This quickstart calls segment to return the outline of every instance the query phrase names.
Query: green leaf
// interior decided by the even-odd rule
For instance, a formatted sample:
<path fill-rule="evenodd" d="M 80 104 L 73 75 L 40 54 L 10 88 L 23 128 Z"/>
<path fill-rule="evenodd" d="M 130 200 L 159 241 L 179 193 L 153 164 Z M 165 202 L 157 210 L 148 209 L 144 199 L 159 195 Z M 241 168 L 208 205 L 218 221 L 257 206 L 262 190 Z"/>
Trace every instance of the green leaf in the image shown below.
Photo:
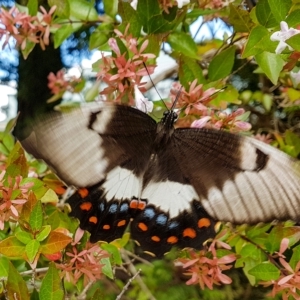
<path fill-rule="evenodd" d="M 290 27 L 297 27 L 295 26 L 299 25 L 299 19 L 300 9 L 299 9 L 292 11 L 287 17 L 285 20 L 285 21 L 289 26 Z"/>
<path fill-rule="evenodd" d="M 37 44 L 28 40 L 26 41 L 26 45 L 24 49 L 21 49 L 22 54 L 24 59 L 27 59 L 29 55 L 33 50 L 36 45 Z"/>
<path fill-rule="evenodd" d="M 28 7 L 28 11 L 31 16 L 35 16 L 37 14 L 38 8 L 38 1 L 36 0 L 28 0 L 27 7 Z"/>
<path fill-rule="evenodd" d="M 292 3 L 292 1 L 290 0 L 283 0 L 285 1 L 279 0 L 268 0 L 268 3 L 270 7 L 272 13 L 274 17 L 277 21 L 278 23 L 281 21 L 285 20 L 286 17 L 291 7 Z"/>
<path fill-rule="evenodd" d="M 40 245 L 40 243 L 36 240 L 32 240 L 26 245 L 25 250 L 25 252 L 30 263 L 32 263 L 34 260 L 39 251 Z"/>
<path fill-rule="evenodd" d="M 31 300 L 40 300 L 39 296 L 39 292 L 35 289 L 34 288 L 31 294 L 30 299 Z"/>
<path fill-rule="evenodd" d="M 298 157 L 298 156 L 300 153 L 300 138 L 296 134 L 289 130 L 285 132 L 285 139 L 286 143 L 288 146 L 292 146 L 292 152 L 290 153 L 289 154 L 294 157 Z"/>
<path fill-rule="evenodd" d="M 15 237 L 21 242 L 26 245 L 28 243 L 33 239 L 33 236 L 28 232 L 24 231 L 20 229 L 20 230 L 15 233 Z"/>
<path fill-rule="evenodd" d="M 249 274 L 255 276 L 256 280 L 262 280 L 266 281 L 275 280 L 279 279 L 280 273 L 279 269 L 272 264 L 268 262 L 264 262 L 260 264 L 249 270 Z"/>
<path fill-rule="evenodd" d="M 73 33 L 78 30 L 81 26 L 81 24 L 75 23 L 71 24 L 66 24 L 61 26 L 54 34 L 54 47 L 57 48 Z M 68 22 L 69 22 L 69 20 L 65 20 Z"/>
<path fill-rule="evenodd" d="M 101 264 L 103 264 L 102 269 L 103 274 L 104 274 L 108 277 L 112 279 L 114 279 L 114 275 L 113 274 L 111 263 L 109 258 L 102 258 L 100 261 Z"/>
<path fill-rule="evenodd" d="M 48 189 L 42 181 L 36 178 L 24 178 L 21 182 L 21 184 L 32 183 L 33 183 L 33 185 L 29 190 L 33 192 L 38 199 L 42 198 L 45 193 L 46 193 Z"/>
<path fill-rule="evenodd" d="M 192 9 L 191 11 L 187 13 L 186 18 L 188 19 L 192 19 L 200 17 L 200 16 L 209 15 L 219 12 L 219 10 L 213 9 Z"/>
<path fill-rule="evenodd" d="M 103 300 L 103 292 L 102 290 L 98 288 L 98 289 L 95 290 L 91 298 L 91 300 Z"/>
<path fill-rule="evenodd" d="M 237 104 L 241 104 L 241 101 L 238 99 L 239 95 L 239 94 L 236 88 L 231 85 L 227 85 L 225 90 L 220 91 L 216 94 L 214 98 L 210 103 L 218 107 L 226 107 L 228 103 Z M 206 85 L 205 88 L 206 90 Z"/>
<path fill-rule="evenodd" d="M 56 193 L 51 189 L 48 189 L 41 199 L 41 202 L 44 203 L 57 203 L 58 201 L 58 197 Z"/>
<path fill-rule="evenodd" d="M 230 23 L 234 28 L 237 32 L 250 32 L 251 29 L 254 25 L 250 17 L 250 15 L 248 11 L 244 9 L 241 9 L 240 6 L 236 6 L 232 4 L 229 5 L 230 10 L 229 15 L 229 19 Z"/>
<path fill-rule="evenodd" d="M 29 292 L 27 288 L 27 286 L 25 282 L 21 276 L 12 264 L 12 263 L 9 262 L 8 275 L 6 286 L 6 290 L 7 294 L 6 295 L 7 299 L 15 299 L 30 300 Z"/>
<path fill-rule="evenodd" d="M 145 0 L 141 1 L 138 1 L 137 8 L 137 10 L 136 11 L 140 19 L 142 20 L 144 25 L 146 25 L 146 29 L 147 27 L 147 23 L 149 23 L 150 19 L 157 15 L 160 15 L 160 9 L 158 0 Z M 146 31 L 147 33 L 147 28 Z"/>
<path fill-rule="evenodd" d="M 275 52 L 275 49 L 277 45 L 277 42 L 271 41 L 270 38 L 270 34 L 268 30 L 264 27 L 260 25 L 254 27 L 251 31 L 244 50 L 242 56 L 242 58 L 244 58 L 258 54 L 264 51 L 273 52 Z"/>
<path fill-rule="evenodd" d="M 122 263 L 122 259 L 120 254 L 120 250 L 113 244 L 115 242 L 111 242 L 113 243 L 107 244 L 105 243 L 101 245 L 101 248 L 105 250 L 109 253 L 111 254 L 111 259 L 114 266 L 116 264 L 121 265 Z"/>
<path fill-rule="evenodd" d="M 9 264 L 9 260 L 5 257 L 4 256 L 0 257 L 0 278 L 6 278 L 8 275 Z"/>
<path fill-rule="evenodd" d="M 65 0 L 48 0 L 48 3 L 51 7 L 55 5 L 56 7 L 55 13 L 60 17 L 63 17 L 68 18 L 70 15 L 70 6 L 69 1 Z"/>
<path fill-rule="evenodd" d="M 9 152 L 13 150 L 15 143 L 14 138 L 10 133 L 6 133 L 6 135 L 5 133 L 2 140 L 3 144 Z"/>
<path fill-rule="evenodd" d="M 41 201 L 37 201 L 37 202 L 33 208 L 33 209 L 30 215 L 29 222 L 30 225 L 33 232 L 37 232 L 40 231 L 41 228 L 43 223 L 43 213 Z"/>
<path fill-rule="evenodd" d="M 279 25 L 279 22 L 277 21 L 272 13 L 271 9 L 269 5 L 268 0 L 259 0 L 256 6 L 256 13 L 257 19 L 261 25 L 266 26 L 264 27 L 269 28 L 274 27 Z"/>
<path fill-rule="evenodd" d="M 60 251 L 66 247 L 72 240 L 71 238 L 60 232 L 52 231 L 51 231 L 46 240 L 44 240 L 41 244 L 41 253 L 46 255 L 48 254 L 52 254 Z"/>
<path fill-rule="evenodd" d="M 91 35 L 89 41 L 89 49 L 91 50 L 99 47 L 103 45 L 108 41 L 110 32 L 112 31 L 112 26 L 109 22 L 109 24 L 105 23 L 101 23 Z"/>
<path fill-rule="evenodd" d="M 22 242 L 19 241 L 16 237 L 12 236 L 9 237 L 1 241 L 0 242 L 0 253 L 10 258 L 21 258 L 24 256 L 25 246 Z"/>
<path fill-rule="evenodd" d="M 83 0 L 71 0 L 69 1 L 70 7 L 70 16 L 75 18 L 79 20 L 90 21 L 97 21 L 98 19 L 98 14 L 94 7 L 94 3 L 92 2 L 87 1 Z"/>
<path fill-rule="evenodd" d="M 287 44 L 291 46 L 294 50 L 299 51 L 300 51 L 300 34 L 297 34 L 293 36 L 285 41 Z"/>
<path fill-rule="evenodd" d="M 181 84 L 186 88 L 195 80 L 193 79 L 197 79 L 198 83 L 205 83 L 205 79 L 203 75 L 203 71 L 195 59 L 190 58 L 184 55 L 180 55 L 179 69 L 178 71 Z"/>
<path fill-rule="evenodd" d="M 51 231 L 51 226 L 49 225 L 45 225 L 47 226 L 43 226 L 42 230 L 36 235 L 36 239 L 41 242 L 42 241 L 46 239 L 49 235 Z"/>
<path fill-rule="evenodd" d="M 197 46 L 195 42 L 190 35 L 187 34 L 183 32 L 172 32 L 168 37 L 168 41 L 173 49 L 173 50 L 185 55 L 185 56 L 190 58 L 199 59 L 199 57 L 197 53 Z"/>
<path fill-rule="evenodd" d="M 259 66 L 266 75 L 271 81 L 274 85 L 277 84 L 278 79 L 283 67 L 285 63 L 285 62 L 280 56 L 273 53 L 267 52 L 265 51 L 261 53 L 256 55 L 255 58 Z"/>
<path fill-rule="evenodd" d="M 138 16 L 137 11 L 132 8 L 129 2 L 119 1 L 118 13 L 119 13 L 122 19 L 122 23 L 120 26 L 119 30 L 124 31 L 127 24 L 131 24 L 129 29 L 131 34 L 135 37 L 139 37 L 141 32 L 142 24 Z"/>
<path fill-rule="evenodd" d="M 60 277 L 57 269 L 56 268 L 54 263 L 49 263 L 49 268 L 42 282 L 40 290 L 40 300 L 63 300 L 64 298 L 64 294 L 62 289 Z"/>
<path fill-rule="evenodd" d="M 232 46 L 227 49 L 223 51 L 216 56 L 214 57 L 209 66 L 208 70 L 208 74 L 209 78 L 213 81 L 224 78 L 230 74 L 232 70 L 234 62 L 235 54 L 235 48 L 236 47 Z"/>
<path fill-rule="evenodd" d="M 104 10 L 107 15 L 113 18 L 115 18 L 116 15 L 118 11 L 118 0 L 103 0 Z"/>
<path fill-rule="evenodd" d="M 293 254 L 291 258 L 289 263 L 292 268 L 295 269 L 296 266 L 300 260 L 300 245 L 299 245 L 294 248 L 293 249 Z"/>
<path fill-rule="evenodd" d="M 263 94 L 262 103 L 267 112 L 269 112 L 271 109 L 273 102 L 273 97 L 269 94 Z"/>

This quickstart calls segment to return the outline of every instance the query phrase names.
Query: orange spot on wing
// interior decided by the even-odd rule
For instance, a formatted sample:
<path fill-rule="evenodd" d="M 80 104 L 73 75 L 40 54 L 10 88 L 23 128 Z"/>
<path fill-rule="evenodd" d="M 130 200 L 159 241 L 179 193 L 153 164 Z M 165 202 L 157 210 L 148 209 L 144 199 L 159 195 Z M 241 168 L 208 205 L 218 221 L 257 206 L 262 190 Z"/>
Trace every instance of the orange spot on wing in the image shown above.
<path fill-rule="evenodd" d="M 126 220 L 120 220 L 117 224 L 118 227 L 124 226 L 126 224 Z"/>
<path fill-rule="evenodd" d="M 138 222 L 138 228 L 142 230 L 143 231 L 147 231 L 148 230 L 148 226 L 144 223 L 140 222 L 139 224 Z"/>
<path fill-rule="evenodd" d="M 81 197 L 82 198 L 84 198 L 88 196 L 89 192 L 86 188 L 82 188 L 77 191 L 78 193 Z"/>
<path fill-rule="evenodd" d="M 130 204 L 130 208 L 133 209 L 144 210 L 146 206 L 146 203 L 143 201 L 134 199 L 132 200 L 131 200 Z"/>
<path fill-rule="evenodd" d="M 89 222 L 96 224 L 97 224 L 98 220 L 96 216 L 92 216 L 89 218 Z"/>
<path fill-rule="evenodd" d="M 106 224 L 107 225 L 103 225 L 103 229 L 105 230 L 109 230 L 110 229 L 110 225 Z"/>
<path fill-rule="evenodd" d="M 195 238 L 196 236 L 196 231 L 194 229 L 190 228 L 186 228 L 183 232 L 183 236 L 186 237 Z"/>
<path fill-rule="evenodd" d="M 161 239 L 157 236 L 152 236 L 151 239 L 152 240 L 155 242 L 159 242 L 160 240 Z"/>
<path fill-rule="evenodd" d="M 207 218 L 202 218 L 198 220 L 198 227 L 200 228 L 205 227 L 209 227 L 211 224 L 210 220 Z"/>
<path fill-rule="evenodd" d="M 170 244 L 174 244 L 178 242 L 178 238 L 175 236 L 170 236 L 167 240 L 168 243 Z"/>
<path fill-rule="evenodd" d="M 92 207 L 92 206 L 91 202 L 84 202 L 80 205 L 80 209 L 84 211 L 89 211 Z"/>

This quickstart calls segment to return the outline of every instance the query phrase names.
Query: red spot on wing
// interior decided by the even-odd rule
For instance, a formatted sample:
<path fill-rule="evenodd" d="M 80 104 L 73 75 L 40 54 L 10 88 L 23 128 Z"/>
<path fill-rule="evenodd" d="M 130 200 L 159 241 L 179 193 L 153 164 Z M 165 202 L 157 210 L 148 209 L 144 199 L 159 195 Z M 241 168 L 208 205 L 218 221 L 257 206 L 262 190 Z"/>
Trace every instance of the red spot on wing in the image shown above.
<path fill-rule="evenodd" d="M 138 222 L 138 228 L 142 230 L 143 231 L 147 231 L 148 230 L 148 226 L 144 223 L 140 222 L 139 224 Z"/>
<path fill-rule="evenodd" d="M 103 229 L 105 230 L 109 230 L 110 229 L 110 225 L 106 224 L 107 225 L 103 225 Z"/>
<path fill-rule="evenodd" d="M 152 236 L 151 239 L 152 240 L 155 242 L 159 242 L 160 240 L 161 239 L 157 236 Z"/>
<path fill-rule="evenodd" d="M 198 227 L 200 228 L 205 227 L 209 227 L 211 224 L 210 220 L 207 218 L 202 218 L 198 220 Z"/>
<path fill-rule="evenodd" d="M 144 210 L 146 206 L 146 205 L 145 201 L 143 201 L 134 199 L 133 200 L 132 199 L 130 203 L 130 207 L 131 209 Z"/>
<path fill-rule="evenodd" d="M 117 224 L 118 228 L 119 227 L 126 225 L 126 220 L 120 220 Z"/>
<path fill-rule="evenodd" d="M 98 220 L 96 216 L 92 216 L 89 218 L 89 222 L 96 224 L 97 224 Z"/>
<path fill-rule="evenodd" d="M 89 192 L 86 188 L 82 188 L 77 191 L 78 193 L 81 197 L 82 198 L 84 198 L 88 196 Z"/>
<path fill-rule="evenodd" d="M 89 211 L 92 207 L 92 206 L 91 202 L 82 202 L 84 203 L 80 204 L 80 209 L 84 211 Z"/>
<path fill-rule="evenodd" d="M 185 237 L 194 238 L 196 237 L 196 231 L 194 229 L 190 228 L 186 228 L 183 232 L 183 236 Z"/>
<path fill-rule="evenodd" d="M 167 240 L 168 243 L 170 244 L 174 244 L 178 242 L 178 238 L 175 236 L 170 236 Z"/>

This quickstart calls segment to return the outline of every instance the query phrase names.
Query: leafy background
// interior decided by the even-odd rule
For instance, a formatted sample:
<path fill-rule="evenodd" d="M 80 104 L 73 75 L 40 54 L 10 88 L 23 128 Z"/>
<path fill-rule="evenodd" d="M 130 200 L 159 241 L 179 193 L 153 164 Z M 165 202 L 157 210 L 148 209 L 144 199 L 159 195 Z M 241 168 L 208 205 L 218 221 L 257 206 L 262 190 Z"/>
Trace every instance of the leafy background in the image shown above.
<path fill-rule="evenodd" d="M 18 11 L 0 10 L 0 37 L 12 36 L 20 53 L 18 95 L 19 109 L 22 113 L 17 126 L 24 127 L 37 114 L 56 108 L 62 110 L 78 106 L 78 101 L 61 101 L 67 91 L 85 101 L 91 101 L 98 97 L 99 91 L 106 96 L 110 95 L 105 88 L 116 89 L 118 101 L 127 102 L 132 101 L 133 81 L 127 87 L 122 79 L 108 80 L 117 73 L 118 48 L 128 61 L 145 59 L 148 70 L 151 74 L 160 49 L 176 60 L 178 67 L 162 76 L 175 78 L 183 87 L 183 92 L 191 97 L 194 87 L 199 93 L 195 103 L 209 108 L 211 119 L 206 121 L 225 130 L 239 131 L 243 134 L 255 134 L 294 157 L 299 157 L 300 150 L 299 129 L 299 81 L 294 74 L 298 74 L 300 42 L 298 31 L 281 40 L 286 47 L 278 52 L 279 41 L 270 37 L 276 32 L 285 32 L 280 22 L 285 21 L 288 29 L 299 27 L 300 3 L 296 0 L 222 1 L 175 1 L 139 0 L 135 10 L 127 1 L 107 0 L 100 4 L 84 0 L 67 1 L 57 0 L 41 1 L 32 0 L 17 5 Z M 201 251 L 186 250 L 181 252 L 175 249 L 162 260 L 156 260 L 140 252 L 127 233 L 119 240 L 109 244 L 101 243 L 94 245 L 88 244 L 88 234 L 77 230 L 78 221 L 67 217 L 68 209 L 62 205 L 69 191 L 44 164 L 27 155 L 11 133 L 15 120 L 11 120 L 0 136 L 1 167 L 0 262 L 1 290 L 3 299 L 106 299 L 213 299 L 299 299 L 299 255 L 299 227 L 292 222 L 236 226 L 221 224 L 217 238 Z M 60 54 L 62 50 L 73 53 L 81 49 L 87 53 L 95 49 L 112 53 L 111 58 L 103 59 L 94 64 L 94 71 L 101 75 L 106 87 L 93 78 L 66 76 Z M 233 34 L 224 34 L 223 39 L 211 38 L 196 42 L 189 29 L 200 16 L 204 24 L 215 19 L 222 19 Z M 182 114 L 178 124 L 190 124 L 195 120 L 207 117 L 203 110 L 188 111 L 192 98 L 185 102 L 181 102 Z M 133 57 L 137 53 L 129 48 L 131 38 L 137 42 L 138 59 Z M 70 42 L 69 50 L 59 49 L 67 38 Z M 155 113 L 161 112 L 161 102 L 154 102 Z M 128 93 L 122 93 L 112 84 L 122 85 Z M 220 92 L 203 97 L 209 89 Z M 143 78 L 135 76 L 135 84 Z M 40 4 L 45 8 L 46 13 L 39 9 Z M 145 40 L 148 46 L 141 51 Z M 243 108 L 242 114 L 234 113 Z M 244 126 L 251 123 L 252 129 Z M 142 73 L 144 65 L 139 64 Z M 171 91 L 170 99 L 175 98 Z M 48 13 L 55 5 L 56 9 Z"/>

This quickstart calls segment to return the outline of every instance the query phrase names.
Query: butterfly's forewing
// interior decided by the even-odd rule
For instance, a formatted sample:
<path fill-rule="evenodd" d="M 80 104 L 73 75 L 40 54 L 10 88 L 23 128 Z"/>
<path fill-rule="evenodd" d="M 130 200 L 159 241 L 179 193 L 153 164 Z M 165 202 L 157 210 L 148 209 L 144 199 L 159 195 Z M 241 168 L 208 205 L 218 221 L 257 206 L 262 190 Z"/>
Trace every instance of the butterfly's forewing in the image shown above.
<path fill-rule="evenodd" d="M 34 123 L 27 137 L 20 141 L 26 150 L 37 158 L 43 159 L 58 175 L 63 181 L 78 188 L 87 187 L 87 193 L 77 193 L 69 199 L 72 209 L 72 215 L 80 219 L 81 227 L 91 232 L 91 240 L 94 242 L 98 240 L 105 240 L 109 241 L 122 236 L 131 216 L 131 212 L 137 213 L 128 206 L 132 198 L 138 198 L 142 188 L 142 176 L 149 160 L 156 131 L 156 122 L 146 114 L 130 107 L 106 104 L 97 104 L 74 110 L 69 113 L 54 113 Z"/>
<path fill-rule="evenodd" d="M 300 167 L 298 162 L 275 148 L 254 139 L 231 134 L 221 131 L 202 129 L 177 129 L 172 137 L 173 149 L 173 155 L 176 161 L 180 166 L 184 175 L 194 187 L 204 208 L 210 216 L 218 220 L 229 221 L 235 223 L 253 223 L 270 221 L 275 219 L 280 220 L 294 219 L 299 221 L 300 199 Z"/>

